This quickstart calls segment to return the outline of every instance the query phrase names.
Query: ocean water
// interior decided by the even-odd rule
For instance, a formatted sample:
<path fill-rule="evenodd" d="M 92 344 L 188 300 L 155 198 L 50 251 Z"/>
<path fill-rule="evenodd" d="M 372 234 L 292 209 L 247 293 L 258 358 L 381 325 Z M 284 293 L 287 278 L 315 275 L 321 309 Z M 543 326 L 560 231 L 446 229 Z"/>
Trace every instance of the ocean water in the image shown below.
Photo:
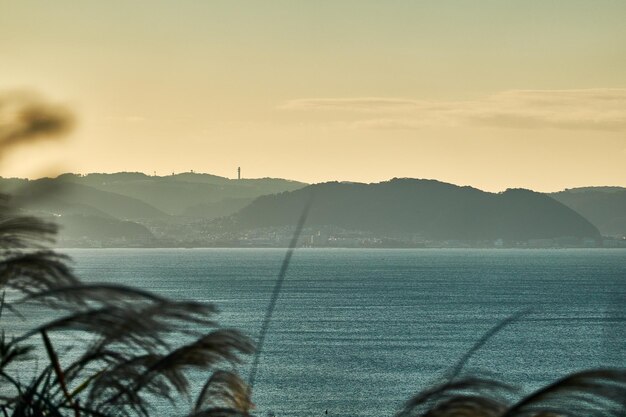
<path fill-rule="evenodd" d="M 254 392 L 257 415 L 298 416 L 324 415 L 324 410 L 335 416 L 392 416 L 410 396 L 435 381 L 470 348 L 481 335 L 505 317 L 528 308 L 531 313 L 495 336 L 468 362 L 467 371 L 489 373 L 529 391 L 571 372 L 593 367 L 626 366 L 626 250 L 384 250 L 302 249 L 295 252 L 267 335 Z M 221 311 L 218 317 L 221 325 L 239 328 L 256 338 L 285 252 L 280 249 L 88 249 L 66 251 L 74 258 L 76 272 L 86 281 L 106 281 L 134 285 L 177 299 L 190 299 L 215 303 Z"/>

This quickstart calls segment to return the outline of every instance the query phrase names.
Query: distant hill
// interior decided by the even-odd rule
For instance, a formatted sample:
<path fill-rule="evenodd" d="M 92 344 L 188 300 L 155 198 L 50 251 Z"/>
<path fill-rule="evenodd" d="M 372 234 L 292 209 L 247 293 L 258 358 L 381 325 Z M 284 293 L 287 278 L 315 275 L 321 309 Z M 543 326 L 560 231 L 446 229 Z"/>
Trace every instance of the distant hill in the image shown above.
<path fill-rule="evenodd" d="M 294 225 L 308 200 L 313 198 L 307 225 L 330 225 L 349 230 L 363 230 L 385 235 L 416 234 L 428 239 L 491 240 L 500 238 L 515 241 L 556 238 L 565 236 L 599 238 L 599 231 L 587 220 L 573 210 L 543 194 L 523 189 L 513 189 L 497 194 L 490 193 L 469 187 L 462 187 L 432 180 L 394 179 L 387 182 L 371 184 L 333 182 L 313 185 L 295 191 L 260 197 L 230 218 L 232 227 L 241 229 Z"/>
<path fill-rule="evenodd" d="M 626 188 L 616 187 L 586 187 L 565 190 L 560 192 L 550 194 L 551 197 L 566 205 L 585 217 L 598 228 L 603 235 L 619 237 L 626 236 Z"/>
<path fill-rule="evenodd" d="M 85 185 L 100 190 L 138 199 L 170 215 L 183 215 L 192 208 L 196 215 L 202 214 L 197 208 L 205 205 L 209 207 L 224 200 L 245 199 L 251 200 L 259 196 L 263 195 L 295 190 L 307 184 L 294 181 L 267 178 L 234 180 L 209 174 L 185 173 L 168 176 L 151 176 L 141 173 L 118 173 L 114 174 L 90 174 L 82 176 L 73 174 L 66 174 L 58 177 L 56 181 Z M 224 214 L 219 210 L 219 216 Z M 208 215 L 202 217 L 212 217 Z"/>
<path fill-rule="evenodd" d="M 117 218 L 121 220 L 139 220 L 161 218 L 165 218 L 169 215 L 145 202 L 130 196 L 100 190 L 96 188 L 76 183 L 60 181 L 56 179 L 40 179 L 23 183 L 21 187 L 14 189 L 15 197 L 19 206 L 36 211 L 48 211 L 52 214 L 86 214 Z"/>
<path fill-rule="evenodd" d="M 230 215 L 238 211 L 251 203 L 255 198 L 229 198 L 220 201 L 189 206 L 183 211 L 182 216 L 187 217 L 194 218 L 213 219 Z"/>
<path fill-rule="evenodd" d="M 138 223 L 129 221 L 123 221 L 116 219 L 97 216 L 79 215 L 66 215 L 55 219 L 60 228 L 59 239 L 60 244 L 64 246 L 92 246 L 95 242 L 95 246 L 154 246 L 156 242 L 155 236 L 144 226 Z"/>
<path fill-rule="evenodd" d="M 142 173 L 123 172 L 112 174 L 64 174 L 57 177 L 34 180 L 11 178 L 0 178 L 0 192 L 11 194 L 17 206 L 30 213 L 52 219 L 61 225 L 60 240 L 63 244 L 87 246 L 187 245 L 189 241 L 201 241 L 203 236 L 199 235 L 194 224 L 234 213 L 261 195 L 298 189 L 307 184 L 280 179 L 251 179 L 235 180 L 208 174 L 186 173 L 162 177 L 149 176 Z"/>
<path fill-rule="evenodd" d="M 389 238 L 391 242 L 414 242 L 416 237 L 434 241 L 490 241 L 501 238 L 510 242 L 560 237 L 597 238 L 600 232 L 608 237 L 626 235 L 626 189 L 617 187 L 593 187 L 573 189 L 547 195 L 526 190 L 516 189 L 496 194 L 431 180 L 399 179 L 373 184 L 331 182 L 309 186 L 300 182 L 270 178 L 234 180 L 209 174 L 185 173 L 162 177 L 130 172 L 112 174 L 63 174 L 58 177 L 35 180 L 0 178 L 0 191 L 13 194 L 17 205 L 30 213 L 53 219 L 62 225 L 60 240 L 67 245 L 90 246 L 192 246 L 241 245 L 284 245 L 291 237 L 288 229 L 248 234 L 246 230 L 274 227 L 293 227 L 310 195 L 315 194 L 308 225 L 329 226 L 341 229 L 339 236 L 329 228 L 326 233 L 348 239 L 365 236 Z"/>

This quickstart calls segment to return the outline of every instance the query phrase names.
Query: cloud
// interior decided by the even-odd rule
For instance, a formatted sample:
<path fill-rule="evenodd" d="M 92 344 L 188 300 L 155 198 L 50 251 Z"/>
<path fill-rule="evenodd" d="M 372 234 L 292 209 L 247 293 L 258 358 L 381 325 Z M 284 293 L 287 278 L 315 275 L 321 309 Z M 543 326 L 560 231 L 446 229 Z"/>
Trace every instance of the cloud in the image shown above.
<path fill-rule="evenodd" d="M 382 118 L 380 119 L 375 119 L 359 120 L 349 124 L 350 127 L 356 129 L 390 130 L 409 130 L 423 128 L 425 124 L 417 120 L 403 119 L 388 119 Z"/>
<path fill-rule="evenodd" d="M 495 112 L 489 114 L 475 115 L 468 118 L 469 122 L 474 124 L 495 127 L 536 129 L 547 128 L 577 130 L 626 131 L 626 115 L 622 114 L 593 114 L 590 112 L 567 115 L 553 114 L 548 115 L 539 113 Z"/>
<path fill-rule="evenodd" d="M 142 116 L 132 115 L 130 116 L 125 116 L 123 120 L 127 122 L 143 122 L 148 120 L 144 117 Z"/>
<path fill-rule="evenodd" d="M 289 101 L 279 106 L 280 109 L 291 110 L 333 110 L 363 112 L 377 112 L 407 110 L 420 108 L 423 103 L 419 101 L 399 98 L 369 97 L 364 97 L 360 98 L 322 98 L 298 99 Z"/>
<path fill-rule="evenodd" d="M 501 92 L 470 101 L 416 100 L 412 99 L 387 97 L 341 98 L 319 98 L 291 100 L 278 107 L 283 110 L 316 112 L 331 112 L 342 115 L 351 127 L 373 129 L 417 129 L 427 126 L 449 126 L 468 125 L 504 128 L 589 130 L 604 131 L 626 131 L 626 89 L 575 89 L 570 90 L 513 90 Z"/>

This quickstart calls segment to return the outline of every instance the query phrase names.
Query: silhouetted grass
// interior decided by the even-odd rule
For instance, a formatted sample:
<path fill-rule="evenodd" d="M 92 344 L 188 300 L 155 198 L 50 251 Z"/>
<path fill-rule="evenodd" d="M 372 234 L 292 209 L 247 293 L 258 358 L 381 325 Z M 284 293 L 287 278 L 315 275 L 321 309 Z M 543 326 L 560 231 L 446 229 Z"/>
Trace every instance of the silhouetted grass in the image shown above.
<path fill-rule="evenodd" d="M 26 304 L 49 311 L 49 320 L 9 339 L 3 330 L 0 336 L 0 410 L 4 416 L 148 416 L 160 413 L 153 407 L 160 399 L 179 404 L 181 398 L 189 398 L 194 390 L 189 381 L 189 372 L 194 369 L 208 372 L 209 378 L 198 394 L 190 415 L 246 415 L 250 412 L 249 390 L 237 375 L 235 366 L 241 362 L 243 356 L 253 352 L 253 343 L 238 330 L 220 328 L 215 318 L 217 310 L 212 304 L 173 300 L 130 287 L 106 284 L 84 284 L 76 277 L 68 265 L 68 258 L 50 248 L 57 230 L 55 225 L 21 213 L 18 207 L 13 207 L 8 197 L 0 194 L 0 289 L 4 291 L 0 305 L 0 315 L 5 306 L 16 314 Z M 60 107 L 30 100 L 29 95 L 0 96 L 0 151 L 17 143 L 66 132 L 72 118 Z M 70 346 L 71 350 L 55 348 L 55 334 L 70 332 L 81 334 Z"/>
<path fill-rule="evenodd" d="M 43 242 L 54 231 L 54 227 L 9 213 L 5 207 L 2 223 L 11 227 L 0 228 L 0 242 L 8 242 L 0 255 L 0 286 L 24 296 L 2 301 L 2 305 L 17 311 L 26 303 L 49 309 L 54 315 L 50 320 L 10 339 L 3 336 L 0 340 L 0 376 L 3 386 L 0 408 L 6 415 L 21 416 L 68 415 L 97 416 L 148 416 L 153 411 L 153 404 L 160 398 L 176 403 L 179 397 L 188 397 L 192 391 L 187 373 L 193 368 L 215 373 L 201 392 L 193 413 L 207 415 L 212 411 L 247 414 L 249 406 L 248 391 L 231 367 L 240 363 L 243 355 L 253 352 L 253 343 L 238 330 L 220 328 L 215 319 L 216 309 L 213 305 L 189 301 L 175 301 L 133 288 L 104 284 L 85 284 L 72 274 L 65 257 L 39 243 L 35 248 L 29 248 L 40 232 Z M 83 337 L 72 344 L 72 352 L 60 360 L 52 336 L 62 332 L 79 332 Z M 15 371 L 27 368 L 35 375 L 27 381 L 14 377 Z M 34 358 L 47 358 L 48 363 L 38 372 Z M 172 341 L 189 341 L 181 345 L 172 345 Z"/>
<path fill-rule="evenodd" d="M 499 381 L 470 377 L 461 378 L 424 391 L 408 401 L 402 411 L 398 413 L 397 417 L 572 417 L 622 417 L 626 415 L 626 370 L 597 369 L 575 373 L 553 383 L 517 401 L 510 401 L 511 393 L 515 391 L 513 387 Z"/>

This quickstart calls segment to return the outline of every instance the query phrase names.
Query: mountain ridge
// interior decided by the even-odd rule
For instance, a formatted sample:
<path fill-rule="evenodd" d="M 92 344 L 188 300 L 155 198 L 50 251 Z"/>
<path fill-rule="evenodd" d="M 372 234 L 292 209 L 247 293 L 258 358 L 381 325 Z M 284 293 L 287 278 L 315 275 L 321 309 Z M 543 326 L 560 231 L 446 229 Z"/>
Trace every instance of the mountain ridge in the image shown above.
<path fill-rule="evenodd" d="M 593 225 L 573 210 L 543 194 L 523 189 L 510 189 L 500 193 L 490 193 L 468 186 L 462 187 L 434 180 L 396 178 L 389 181 L 370 184 L 351 184 L 332 182 L 312 185 L 295 191 L 260 197 L 232 216 L 232 225 L 237 228 L 279 227 L 294 224 L 308 201 L 312 201 L 307 222 L 311 225 L 325 226 L 330 225 L 349 230 L 365 230 L 379 234 L 411 234 L 420 235 L 427 239 L 495 240 L 500 238 L 513 240 L 543 239 L 567 236 L 599 238 L 600 234 Z"/>
<path fill-rule="evenodd" d="M 553 198 L 571 208 L 588 219 L 595 225 L 596 225 L 603 235 L 617 237 L 626 236 L 626 188 L 616 187 L 580 187 L 549 194 Z"/>
<path fill-rule="evenodd" d="M 523 234 L 524 229 L 513 233 L 511 227 L 505 228 L 504 224 L 524 224 L 531 220 L 522 210 L 512 217 L 516 205 L 523 206 L 528 199 L 538 202 L 543 195 L 588 220 L 605 236 L 621 237 L 626 234 L 626 228 L 620 222 L 626 212 L 625 187 L 580 187 L 553 193 L 542 193 L 516 188 L 491 193 L 468 185 L 461 186 L 433 179 L 395 178 L 377 183 L 334 181 L 312 185 L 278 178 L 243 179 L 237 180 L 210 174 L 190 172 L 164 176 L 153 176 L 139 172 L 118 172 L 120 173 L 62 174 L 56 177 L 31 180 L 12 178 L 0 178 L 0 189 L 15 195 L 15 201 L 32 213 L 52 218 L 67 226 L 61 236 L 67 242 L 93 241 L 94 246 L 118 244 L 139 245 L 188 246 L 237 245 L 245 235 L 244 228 L 257 229 L 268 224 L 251 222 L 244 217 L 256 207 L 279 197 L 282 207 L 266 206 L 260 219 L 271 214 L 282 216 L 283 221 L 273 222 L 277 227 L 295 223 L 297 210 L 285 211 L 293 198 L 310 187 L 327 191 L 324 205 L 333 206 L 333 199 L 353 207 L 340 215 L 341 207 L 333 207 L 336 219 L 329 223 L 353 230 L 369 231 L 385 236 L 405 236 L 419 234 L 436 239 L 492 239 L 498 234 L 509 239 L 534 238 Z M 404 219 L 404 226 L 385 224 L 384 217 Z M 378 210 L 377 216 L 371 213 L 367 221 L 357 222 L 360 212 Z M 572 221 L 575 217 L 571 213 L 543 200 L 553 210 L 559 210 Z M 380 190 L 391 185 L 394 189 L 375 196 L 363 190 Z M 398 201 L 398 207 L 385 207 L 385 201 Z M 572 233 L 565 228 L 558 233 L 578 235 L 580 230 Z M 493 218 L 491 222 L 477 221 L 481 216 Z M 599 238 L 588 226 L 584 226 L 585 232 Z M 429 206 L 428 201 L 441 201 L 439 206 Z M 105 230 L 106 226 L 119 232 L 114 235 Z M 121 233 L 127 224 L 129 233 Z M 554 228 L 548 221 L 544 228 Z M 416 217 L 422 218 L 418 228 Z M 449 231 L 457 228 L 456 236 Z M 418 194 L 423 202 L 416 200 Z"/>

